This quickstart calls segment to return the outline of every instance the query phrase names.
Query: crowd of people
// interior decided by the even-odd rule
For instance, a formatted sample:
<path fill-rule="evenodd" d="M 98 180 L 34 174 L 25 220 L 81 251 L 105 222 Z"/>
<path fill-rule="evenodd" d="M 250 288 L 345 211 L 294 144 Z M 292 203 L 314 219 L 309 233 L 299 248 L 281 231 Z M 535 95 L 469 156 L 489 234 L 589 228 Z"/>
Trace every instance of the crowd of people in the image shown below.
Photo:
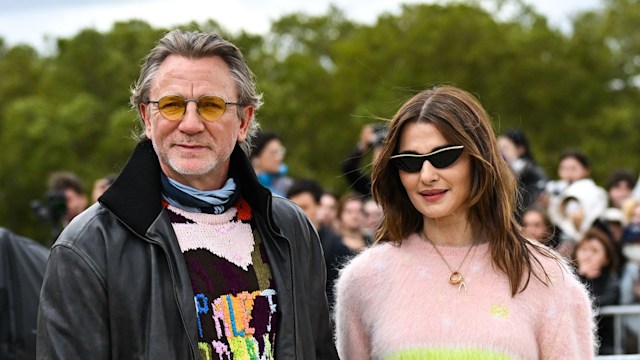
<path fill-rule="evenodd" d="M 591 178 L 588 157 L 577 151 L 567 151 L 558 160 L 558 180 L 550 180 L 535 160 L 527 138 L 519 129 L 494 134 L 489 116 L 474 96 L 453 86 L 434 86 L 407 100 L 388 124 L 365 124 L 353 149 L 339 165 L 348 189 L 343 195 L 327 191 L 316 180 L 291 177 L 285 162 L 286 145 L 276 132 L 260 129 L 254 115 L 263 104 L 254 79 L 238 48 L 215 34 L 175 30 L 165 34 L 146 57 L 130 100 L 145 129 L 122 172 L 95 181 L 90 204 L 81 181 L 70 173 L 53 174 L 50 188 L 64 199 L 63 229 L 50 251 L 39 302 L 37 344 L 38 358 L 154 358 L 229 359 L 504 358 L 591 358 L 597 350 L 603 355 L 613 352 L 612 323 L 600 318 L 595 339 L 591 297 L 597 306 L 640 303 L 640 184 L 629 171 L 615 171 L 603 189 Z M 640 325 L 629 322 L 626 329 L 640 334 Z"/>
<path fill-rule="evenodd" d="M 517 178 L 519 203 L 516 214 L 524 234 L 564 255 L 574 266 L 579 277 L 591 292 L 597 306 L 640 303 L 640 203 L 638 179 L 628 171 L 622 170 L 612 173 L 604 188 L 599 187 L 590 176 L 590 164 L 586 155 L 574 150 L 563 153 L 558 160 L 558 180 L 549 180 L 540 166 L 535 162 L 526 136 L 520 130 L 510 130 L 497 136 L 497 142 L 501 155 Z M 327 272 L 326 292 L 330 309 L 335 308 L 335 286 L 342 268 L 360 252 L 372 245 L 383 218 L 382 207 L 372 198 L 371 189 L 370 165 L 364 159 L 376 160 L 385 141 L 387 129 L 386 124 L 366 124 L 355 146 L 340 166 L 349 191 L 340 196 L 326 190 L 315 180 L 289 177 L 284 159 L 286 152 L 281 138 L 274 131 L 262 131 L 257 133 L 250 155 L 251 163 L 260 183 L 278 196 L 287 197 L 301 208 L 317 230 L 324 255 Z M 49 192 L 59 193 L 64 199 L 65 211 L 61 216 L 61 226 L 65 226 L 90 205 L 83 183 L 77 175 L 67 171 L 52 173 L 49 182 Z M 613 354 L 613 328 L 612 317 L 598 320 L 601 354 Z M 95 180 L 90 200 L 95 202 L 115 180 L 114 174 Z M 631 321 L 627 321 L 629 352 L 635 347 L 635 334 L 640 333 L 640 327 Z"/>
<path fill-rule="evenodd" d="M 520 217 L 524 232 L 534 239 L 555 249 L 572 262 L 578 275 L 590 290 L 596 306 L 640 304 L 639 258 L 633 251 L 634 245 L 640 242 L 640 182 L 629 170 L 617 170 L 611 173 L 604 187 L 598 185 L 591 177 L 591 164 L 587 155 L 577 150 L 568 150 L 561 154 L 557 163 L 557 180 L 549 180 L 534 160 L 527 139 L 521 131 L 511 130 L 499 136 L 499 143 L 504 156 L 517 178 L 521 197 Z M 598 325 L 601 354 L 614 354 L 613 318 L 601 318 Z M 640 329 L 633 317 L 627 317 L 625 337 L 621 340 L 626 351 L 636 352 L 636 339 Z"/>
<path fill-rule="evenodd" d="M 496 140 L 502 157 L 517 179 L 518 204 L 515 213 L 524 234 L 556 251 L 572 264 L 581 281 L 589 288 L 597 306 L 624 304 L 640 304 L 640 181 L 628 170 L 613 171 L 604 187 L 599 186 L 590 176 L 590 163 L 586 154 L 575 150 L 567 150 L 559 157 L 557 165 L 557 180 L 551 180 L 535 161 L 528 139 L 521 130 L 511 129 L 497 135 Z M 372 244 L 383 217 L 381 207 L 373 198 L 371 192 L 371 176 L 367 171 L 372 167 L 365 159 L 376 162 L 386 138 L 387 124 L 376 123 L 363 126 L 359 139 L 340 165 L 348 190 L 344 195 L 340 196 L 322 190 L 321 185 L 310 179 L 292 179 L 285 174 L 284 151 L 273 152 L 271 157 L 273 173 L 264 173 L 264 168 L 253 166 L 263 184 L 274 192 L 288 197 L 302 208 L 319 231 L 328 271 L 327 290 L 330 306 L 335 306 L 334 284 L 342 267 L 357 254 Z M 614 354 L 612 318 L 598 319 L 598 333 L 600 340 L 599 354 Z M 635 351 L 635 334 L 640 334 L 640 328 L 631 321 L 626 321 L 627 335 L 623 340 L 627 351 Z M 272 139 L 274 148 L 283 147 L 281 139 L 270 131 L 260 135 Z M 273 188 L 273 178 L 282 184 L 284 178 L 291 188 Z"/>

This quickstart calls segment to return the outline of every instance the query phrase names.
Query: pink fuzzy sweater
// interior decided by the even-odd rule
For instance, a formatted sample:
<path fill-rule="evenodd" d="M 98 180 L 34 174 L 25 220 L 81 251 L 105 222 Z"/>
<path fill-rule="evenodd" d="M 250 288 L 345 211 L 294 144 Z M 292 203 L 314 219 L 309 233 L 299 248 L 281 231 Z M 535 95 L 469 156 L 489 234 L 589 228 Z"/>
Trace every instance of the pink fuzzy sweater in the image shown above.
<path fill-rule="evenodd" d="M 512 297 L 507 277 L 492 267 L 488 243 L 472 249 L 460 271 L 466 280 L 467 292 L 448 283 L 450 271 L 432 246 L 417 235 L 412 235 L 399 247 L 387 243 L 374 246 L 359 255 L 344 268 L 337 283 L 336 324 L 338 350 L 342 360 L 388 359 L 592 359 L 595 350 L 593 312 L 587 291 L 566 266 L 543 256 L 538 256 L 552 281 L 548 287 L 533 277 L 525 291 Z M 455 269 L 462 261 L 469 247 L 439 247 L 444 257 Z"/>

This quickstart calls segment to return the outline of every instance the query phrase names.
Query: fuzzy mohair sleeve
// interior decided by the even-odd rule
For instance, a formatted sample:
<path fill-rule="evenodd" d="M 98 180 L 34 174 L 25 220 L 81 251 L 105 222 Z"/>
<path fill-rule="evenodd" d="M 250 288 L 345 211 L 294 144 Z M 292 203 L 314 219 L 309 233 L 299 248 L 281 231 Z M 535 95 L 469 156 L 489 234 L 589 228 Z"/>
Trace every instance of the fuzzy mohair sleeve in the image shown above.
<path fill-rule="evenodd" d="M 341 270 L 340 275 L 335 287 L 336 295 L 335 315 L 336 335 L 336 343 L 339 356 L 342 359 L 367 359 L 371 358 L 371 347 L 370 338 L 365 321 L 366 315 L 364 314 L 367 297 L 371 296 L 368 284 L 371 280 L 366 268 L 366 263 L 365 259 L 369 258 L 368 250 L 351 261 L 346 267 Z"/>
<path fill-rule="evenodd" d="M 550 296 L 545 299 L 549 301 L 546 314 L 542 314 L 543 320 L 538 330 L 538 337 L 540 353 L 540 359 L 594 359 L 597 353 L 598 345 L 595 318 L 592 299 L 588 291 L 575 275 L 571 267 L 564 263 L 559 266 L 546 263 L 545 269 L 551 270 Z M 557 272 L 552 270 L 555 266 Z"/>

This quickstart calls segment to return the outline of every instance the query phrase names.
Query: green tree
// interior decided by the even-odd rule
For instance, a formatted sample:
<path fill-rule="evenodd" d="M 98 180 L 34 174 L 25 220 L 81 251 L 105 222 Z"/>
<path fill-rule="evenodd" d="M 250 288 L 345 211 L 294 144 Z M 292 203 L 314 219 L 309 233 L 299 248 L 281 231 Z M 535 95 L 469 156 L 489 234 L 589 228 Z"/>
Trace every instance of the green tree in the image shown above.
<path fill-rule="evenodd" d="M 271 32 L 265 41 L 266 53 L 262 62 L 258 59 L 254 62 L 259 84 L 265 95 L 265 106 L 259 115 L 262 122 L 263 128 L 278 131 L 288 149 L 286 160 L 294 177 L 318 178 L 325 186 L 332 188 L 344 187 L 343 181 L 338 178 L 338 164 L 346 150 L 340 148 L 340 144 L 352 143 L 342 129 L 342 124 L 350 120 L 349 113 L 344 100 L 336 96 L 339 86 L 339 79 L 335 76 L 334 51 L 335 43 L 355 30 L 356 26 L 347 19 L 341 11 L 331 6 L 325 16 L 307 16 L 299 13 L 284 16 L 273 23 Z"/>
<path fill-rule="evenodd" d="M 640 95 L 640 43 L 640 37 L 635 29 L 640 19 L 640 0 L 606 0 L 603 9 L 584 13 L 576 17 L 573 24 L 572 49 L 583 59 L 583 69 L 594 79 L 588 86 L 580 90 L 579 94 L 584 92 L 595 93 L 595 88 L 603 95 L 598 107 L 591 107 L 581 120 L 580 145 L 589 155 L 595 165 L 593 171 L 597 180 L 603 182 L 614 169 L 627 169 L 638 173 L 638 155 L 640 151 L 640 134 L 637 130 L 640 126 L 640 107 L 637 100 Z"/>
<path fill-rule="evenodd" d="M 288 150 L 286 161 L 292 176 L 316 178 L 327 188 L 341 193 L 348 186 L 339 171 L 339 164 L 354 145 L 364 124 L 390 118 L 408 97 L 433 84 L 454 84 L 474 93 L 493 116 L 497 133 L 516 126 L 528 134 L 537 159 L 553 178 L 558 155 L 567 147 L 581 149 L 592 158 L 594 178 L 601 183 L 616 167 L 638 172 L 637 155 L 640 151 L 640 106 L 637 101 L 640 82 L 639 38 L 635 26 L 640 20 L 640 0 L 607 0 L 604 7 L 574 17 L 572 31 L 565 33 L 551 27 L 545 18 L 519 0 L 495 0 L 492 11 L 478 5 L 477 1 L 405 5 L 398 14 L 381 14 L 373 24 L 365 25 L 349 20 L 341 10 L 331 6 L 324 15 L 287 14 L 274 21 L 268 34 L 230 33 L 214 21 L 186 23 L 179 28 L 217 32 L 240 47 L 256 76 L 266 104 L 257 115 L 264 128 L 280 133 Z M 27 45 L 8 47 L 0 38 L 0 141 L 6 150 L 0 153 L 0 201 L 0 225 L 46 242 L 49 230 L 30 213 L 29 200 L 43 197 L 49 173 L 62 169 L 74 171 L 84 179 L 88 188 L 95 179 L 120 170 L 135 143 L 131 134 L 140 132 L 141 123 L 128 103 L 130 86 L 137 78 L 142 58 L 167 29 L 156 29 L 140 19 L 115 23 L 108 32 L 86 29 L 69 38 L 57 39 L 55 53 L 43 56 Z M 501 10 L 502 6 L 516 10 L 508 17 Z"/>

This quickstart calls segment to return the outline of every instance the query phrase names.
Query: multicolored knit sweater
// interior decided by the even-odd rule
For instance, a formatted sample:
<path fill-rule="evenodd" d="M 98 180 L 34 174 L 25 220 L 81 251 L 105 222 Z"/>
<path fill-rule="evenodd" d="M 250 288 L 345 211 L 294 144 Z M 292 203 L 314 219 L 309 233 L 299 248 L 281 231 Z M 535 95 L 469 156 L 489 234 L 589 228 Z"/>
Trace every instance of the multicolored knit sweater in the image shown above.
<path fill-rule="evenodd" d="M 200 358 L 204 360 L 217 359 L 232 360 L 265 360 L 274 358 L 275 341 L 278 324 L 277 299 L 271 271 L 265 249 L 252 221 L 251 208 L 242 198 L 236 205 L 220 215 L 190 212 L 165 204 L 188 268 L 194 293 L 195 312 L 198 318 L 198 326 Z"/>
<path fill-rule="evenodd" d="M 525 291 L 512 298 L 508 278 L 492 266 L 488 243 L 483 244 L 472 250 L 461 269 L 467 287 L 466 291 L 448 283 L 450 270 L 431 244 L 414 234 L 397 246 L 387 243 L 374 246 L 360 254 L 342 271 L 337 285 L 336 324 L 338 351 L 342 359 L 383 359 L 387 360 L 436 359 L 591 359 L 594 355 L 594 327 L 591 303 L 586 290 L 566 266 L 544 256 L 537 256 L 552 280 L 548 287 L 532 276 Z M 439 247 L 444 258 L 453 266 L 459 266 L 469 247 Z"/>

